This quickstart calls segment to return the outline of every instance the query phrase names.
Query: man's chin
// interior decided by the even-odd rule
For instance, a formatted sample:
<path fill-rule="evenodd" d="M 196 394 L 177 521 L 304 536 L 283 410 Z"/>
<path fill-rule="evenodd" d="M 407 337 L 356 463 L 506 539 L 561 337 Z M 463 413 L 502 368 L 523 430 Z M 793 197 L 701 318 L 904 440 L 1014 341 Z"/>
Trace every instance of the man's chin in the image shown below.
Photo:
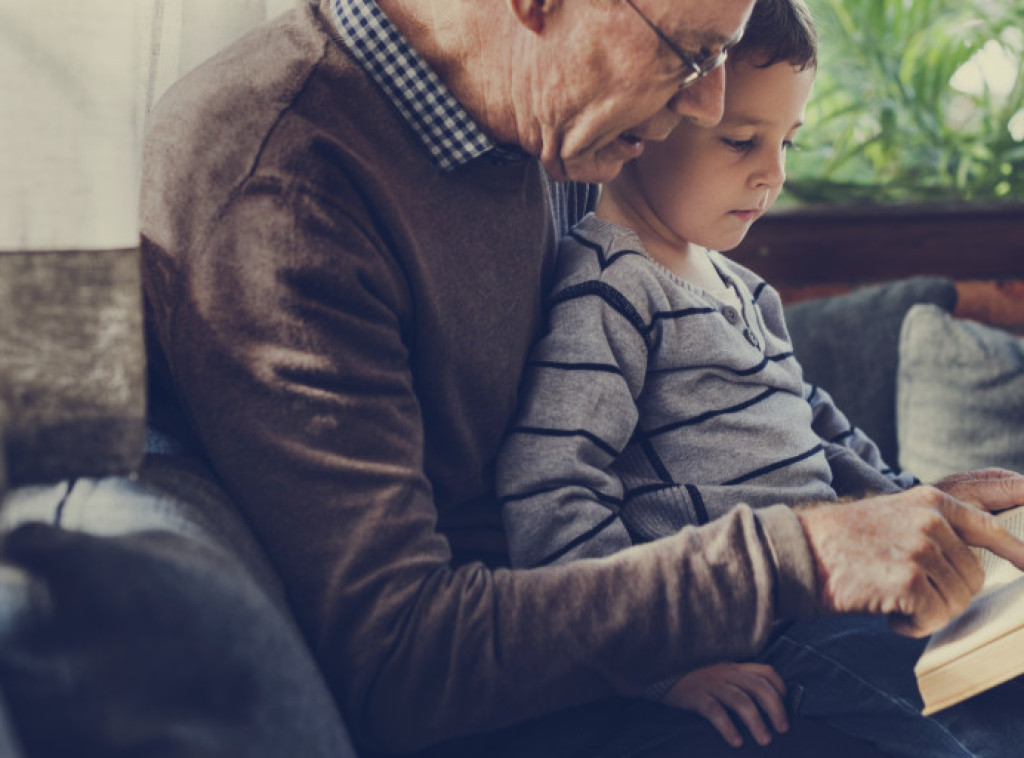
<path fill-rule="evenodd" d="M 558 160 L 554 166 L 544 166 L 551 177 L 557 181 L 570 181 L 586 183 L 603 183 L 612 181 L 621 171 L 626 162 L 620 159 L 612 159 L 598 155 L 591 154 L 587 156 L 567 161 Z"/>

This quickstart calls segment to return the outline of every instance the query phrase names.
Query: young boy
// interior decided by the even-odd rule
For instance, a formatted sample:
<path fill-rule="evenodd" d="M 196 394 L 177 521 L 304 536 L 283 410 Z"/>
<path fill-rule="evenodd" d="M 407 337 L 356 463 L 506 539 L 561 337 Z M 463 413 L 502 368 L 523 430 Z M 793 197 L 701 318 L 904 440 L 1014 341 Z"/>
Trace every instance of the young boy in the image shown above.
<path fill-rule="evenodd" d="M 785 155 L 801 125 L 816 68 L 816 36 L 803 0 L 759 0 L 741 43 L 729 53 L 724 118 L 714 129 L 683 122 L 665 143 L 652 143 L 605 188 L 596 213 L 582 220 L 560 247 L 557 280 L 549 304 L 549 325 L 526 370 L 518 418 L 498 459 L 498 484 L 513 565 L 527 567 L 600 556 L 716 518 L 742 502 L 752 507 L 833 500 L 846 495 L 899 490 L 917 481 L 889 470 L 872 442 L 850 424 L 824 391 L 805 384 L 792 351 L 778 294 L 759 277 L 716 252 L 736 247 L 751 226 L 775 201 L 785 180 Z M 651 695 L 706 716 L 731 745 L 742 741 L 728 711 L 735 713 L 762 745 L 771 739 L 760 712 L 780 731 L 786 728 L 783 681 L 770 665 L 721 663 L 652 688 Z"/>

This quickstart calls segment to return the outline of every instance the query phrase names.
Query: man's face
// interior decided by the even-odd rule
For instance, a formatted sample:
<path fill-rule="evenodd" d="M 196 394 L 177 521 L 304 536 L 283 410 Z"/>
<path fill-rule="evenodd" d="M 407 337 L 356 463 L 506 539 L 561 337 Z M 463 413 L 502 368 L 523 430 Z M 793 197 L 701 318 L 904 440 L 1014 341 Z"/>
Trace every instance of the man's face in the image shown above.
<path fill-rule="evenodd" d="M 724 72 L 721 67 L 682 91 L 679 83 L 690 70 L 642 19 L 640 12 L 690 56 L 713 55 L 739 38 L 753 5 L 753 0 L 633 0 L 636 10 L 624 1 L 565 0 L 553 37 L 559 44 L 557 59 L 548 66 L 533 99 L 539 137 L 539 156 L 547 171 L 556 179 L 599 182 L 611 180 L 626 162 L 641 155 L 648 141 L 665 139 L 682 119 L 710 126 L 720 120 L 723 104 Z"/>
<path fill-rule="evenodd" d="M 785 181 L 785 154 L 802 124 L 815 73 L 814 68 L 799 70 L 785 61 L 762 69 L 743 60 L 727 65 L 728 84 L 723 118 L 715 127 L 702 127 L 692 123 L 682 124 L 667 141 L 652 146 L 644 157 L 630 166 L 618 181 L 627 183 L 634 195 L 642 197 L 654 229 L 661 229 L 669 244 L 680 239 L 724 252 L 739 244 L 754 221 L 774 203 Z"/>

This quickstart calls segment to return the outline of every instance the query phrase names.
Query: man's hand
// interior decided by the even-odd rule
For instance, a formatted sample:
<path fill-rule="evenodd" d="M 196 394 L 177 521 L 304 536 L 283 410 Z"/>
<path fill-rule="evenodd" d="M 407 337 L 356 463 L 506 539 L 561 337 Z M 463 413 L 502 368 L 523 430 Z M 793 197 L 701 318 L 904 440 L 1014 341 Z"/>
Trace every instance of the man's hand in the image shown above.
<path fill-rule="evenodd" d="M 917 487 L 901 493 L 870 498 L 854 503 L 810 507 L 797 511 L 816 561 L 819 607 L 823 612 L 889 614 L 893 630 L 911 636 L 926 636 L 963 611 L 984 582 L 979 562 L 967 545 L 986 547 L 1024 570 L 1024 544 L 1007 533 L 987 511 L 996 511 L 1024 502 L 1024 476 L 997 470 L 987 470 L 948 477 L 933 487 Z"/>
<path fill-rule="evenodd" d="M 678 708 L 697 712 L 710 722 L 730 745 L 738 748 L 743 742 L 741 735 L 729 713 L 736 714 L 759 744 L 766 745 L 771 742 L 771 733 L 765 723 L 764 714 L 768 717 L 775 730 L 780 733 L 789 730 L 784 701 L 785 685 L 773 667 L 764 664 L 723 662 L 691 671 L 678 680 L 662 699 L 665 704 Z"/>

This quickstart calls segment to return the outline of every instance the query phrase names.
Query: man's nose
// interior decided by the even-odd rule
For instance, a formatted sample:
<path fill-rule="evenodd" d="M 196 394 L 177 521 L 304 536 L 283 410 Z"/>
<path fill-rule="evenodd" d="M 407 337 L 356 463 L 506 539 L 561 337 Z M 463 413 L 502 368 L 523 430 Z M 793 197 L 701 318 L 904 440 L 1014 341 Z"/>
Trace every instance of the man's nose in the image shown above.
<path fill-rule="evenodd" d="M 680 116 L 706 128 L 715 126 L 720 122 L 724 111 L 725 77 L 725 65 L 715 69 L 688 87 L 676 93 L 669 103 L 669 108 Z"/>

